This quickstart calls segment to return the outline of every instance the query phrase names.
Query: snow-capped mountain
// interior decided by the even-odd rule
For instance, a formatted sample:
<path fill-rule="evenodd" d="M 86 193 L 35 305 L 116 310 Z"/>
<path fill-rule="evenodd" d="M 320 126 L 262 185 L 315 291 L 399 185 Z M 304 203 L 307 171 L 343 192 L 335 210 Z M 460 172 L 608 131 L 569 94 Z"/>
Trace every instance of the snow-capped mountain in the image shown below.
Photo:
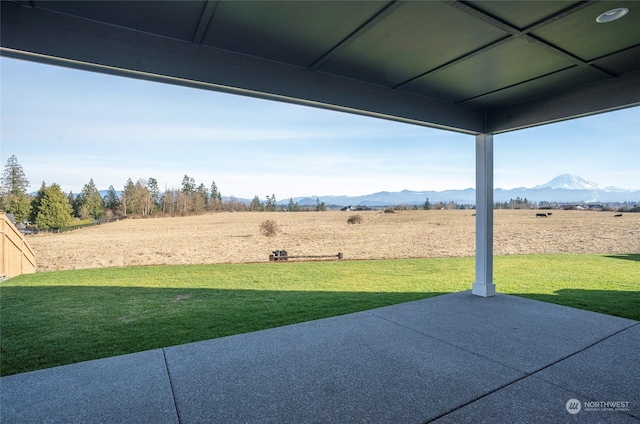
<path fill-rule="evenodd" d="M 539 185 L 532 188 L 537 189 L 541 189 L 545 188 L 575 190 L 605 190 L 605 187 L 576 175 L 568 174 L 561 174 L 545 184 Z"/>
<path fill-rule="evenodd" d="M 543 201 L 564 203 L 577 202 L 598 202 L 602 203 L 615 202 L 640 202 L 640 190 L 629 190 L 613 187 L 606 187 L 575 175 L 563 174 L 544 184 L 529 188 L 524 187 L 506 190 L 499 188 L 494 189 L 494 202 L 504 202 L 518 197 L 522 199 L 526 198 L 530 201 L 539 202 Z M 405 204 L 410 205 L 423 205 L 427 197 L 431 203 L 452 201 L 461 204 L 475 204 L 475 189 L 469 188 L 464 190 L 430 191 L 414 191 L 404 190 L 400 192 L 381 192 L 359 196 L 315 196 L 294 198 L 293 200 L 301 205 L 315 205 L 318 199 L 328 205 L 384 206 Z M 282 200 L 277 204 L 286 205 L 289 199 Z"/>

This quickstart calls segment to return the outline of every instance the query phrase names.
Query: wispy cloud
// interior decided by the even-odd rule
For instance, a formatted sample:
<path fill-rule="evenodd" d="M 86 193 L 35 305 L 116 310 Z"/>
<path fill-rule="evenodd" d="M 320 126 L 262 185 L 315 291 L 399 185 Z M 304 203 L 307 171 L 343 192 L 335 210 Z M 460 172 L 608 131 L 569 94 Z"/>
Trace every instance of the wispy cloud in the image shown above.
<path fill-rule="evenodd" d="M 16 154 L 36 190 L 42 180 L 60 183 L 65 190 L 78 191 L 91 177 L 101 189 L 111 184 L 120 189 L 128 179 L 156 177 L 161 187 L 178 188 L 185 173 L 208 186 L 214 178 L 223 194 L 244 197 L 274 193 L 278 198 L 336 194 L 358 195 L 378 191 L 463 189 L 475 185 L 474 139 L 470 136 L 344 113 L 66 69 L 1 58 L 0 160 L 4 163 L 11 154 Z M 562 173 L 574 173 L 604 185 L 613 185 L 625 188 L 640 188 L 640 107 L 621 111 L 495 136 L 495 187 L 509 188 L 541 184 Z"/>

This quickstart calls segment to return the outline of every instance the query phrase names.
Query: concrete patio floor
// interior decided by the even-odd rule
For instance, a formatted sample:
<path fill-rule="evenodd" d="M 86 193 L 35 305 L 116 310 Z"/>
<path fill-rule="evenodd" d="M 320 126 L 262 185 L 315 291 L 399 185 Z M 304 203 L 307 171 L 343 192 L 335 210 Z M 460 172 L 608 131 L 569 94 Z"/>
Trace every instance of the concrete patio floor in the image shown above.
<path fill-rule="evenodd" d="M 640 322 L 506 295 L 482 298 L 463 292 L 362 312 L 256 332 L 64 366 L 0 378 L 0 419 L 2 423 L 295 423 L 485 423 L 638 422 L 640 418 Z"/>

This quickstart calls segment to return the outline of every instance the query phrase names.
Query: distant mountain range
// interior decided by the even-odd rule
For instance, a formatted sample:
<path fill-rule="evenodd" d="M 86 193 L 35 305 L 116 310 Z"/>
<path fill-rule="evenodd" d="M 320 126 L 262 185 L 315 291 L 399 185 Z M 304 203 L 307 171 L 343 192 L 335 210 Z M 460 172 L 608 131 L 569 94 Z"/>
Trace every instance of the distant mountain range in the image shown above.
<path fill-rule="evenodd" d="M 606 203 L 611 202 L 640 202 L 640 190 L 629 190 L 613 187 L 605 187 L 575 175 L 563 174 L 553 179 L 547 183 L 530 188 L 516 188 L 507 190 L 499 188 L 494 189 L 494 202 L 507 202 L 518 197 L 536 202 L 546 201 L 563 203 L 568 202 Z M 475 204 L 475 189 L 468 188 L 461 190 L 431 191 L 415 191 L 405 190 L 398 192 L 379 192 L 367 195 L 357 196 L 314 196 L 293 198 L 300 206 L 315 205 L 318 199 L 327 205 L 346 206 L 371 206 L 412 205 L 423 205 L 427 197 L 431 203 L 446 202 L 452 201 L 459 204 Z M 276 203 L 280 205 L 287 205 L 289 198 Z"/>
<path fill-rule="evenodd" d="M 640 202 L 640 190 L 628 190 L 615 187 L 606 187 L 575 175 L 563 174 L 544 184 L 528 188 L 523 187 L 506 190 L 500 188 L 494 189 L 494 202 L 507 202 L 518 197 L 535 202 L 544 201 L 562 203 L 583 202 L 592 203 L 627 202 Z M 452 201 L 458 204 L 475 204 L 475 188 L 469 188 L 461 190 L 431 191 L 415 191 L 405 190 L 398 192 L 390 192 L 384 191 L 366 195 L 356 196 L 338 196 L 332 195 L 300 197 L 292 198 L 301 206 L 317 205 L 317 199 L 329 206 L 358 206 L 379 207 L 399 205 L 423 205 L 427 197 L 432 204 L 440 202 L 448 203 Z M 282 206 L 287 206 L 289 199 L 282 199 L 276 203 Z M 238 202 L 250 203 L 252 199 L 234 198 Z M 104 197 L 107 193 L 106 189 L 99 192 Z M 223 196 L 223 200 L 227 201 L 232 198 Z M 117 191 L 117 195 L 121 197 L 121 191 Z"/>

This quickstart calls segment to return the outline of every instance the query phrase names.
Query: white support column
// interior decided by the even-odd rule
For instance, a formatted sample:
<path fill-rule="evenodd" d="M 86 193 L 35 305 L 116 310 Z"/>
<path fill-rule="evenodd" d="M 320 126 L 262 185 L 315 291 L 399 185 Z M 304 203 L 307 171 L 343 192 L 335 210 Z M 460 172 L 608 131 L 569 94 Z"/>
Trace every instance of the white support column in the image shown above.
<path fill-rule="evenodd" d="M 489 297 L 495 295 L 495 285 L 493 281 L 493 134 L 481 134 L 476 136 L 476 247 L 475 280 L 472 290 L 473 294 L 484 297 Z"/>

